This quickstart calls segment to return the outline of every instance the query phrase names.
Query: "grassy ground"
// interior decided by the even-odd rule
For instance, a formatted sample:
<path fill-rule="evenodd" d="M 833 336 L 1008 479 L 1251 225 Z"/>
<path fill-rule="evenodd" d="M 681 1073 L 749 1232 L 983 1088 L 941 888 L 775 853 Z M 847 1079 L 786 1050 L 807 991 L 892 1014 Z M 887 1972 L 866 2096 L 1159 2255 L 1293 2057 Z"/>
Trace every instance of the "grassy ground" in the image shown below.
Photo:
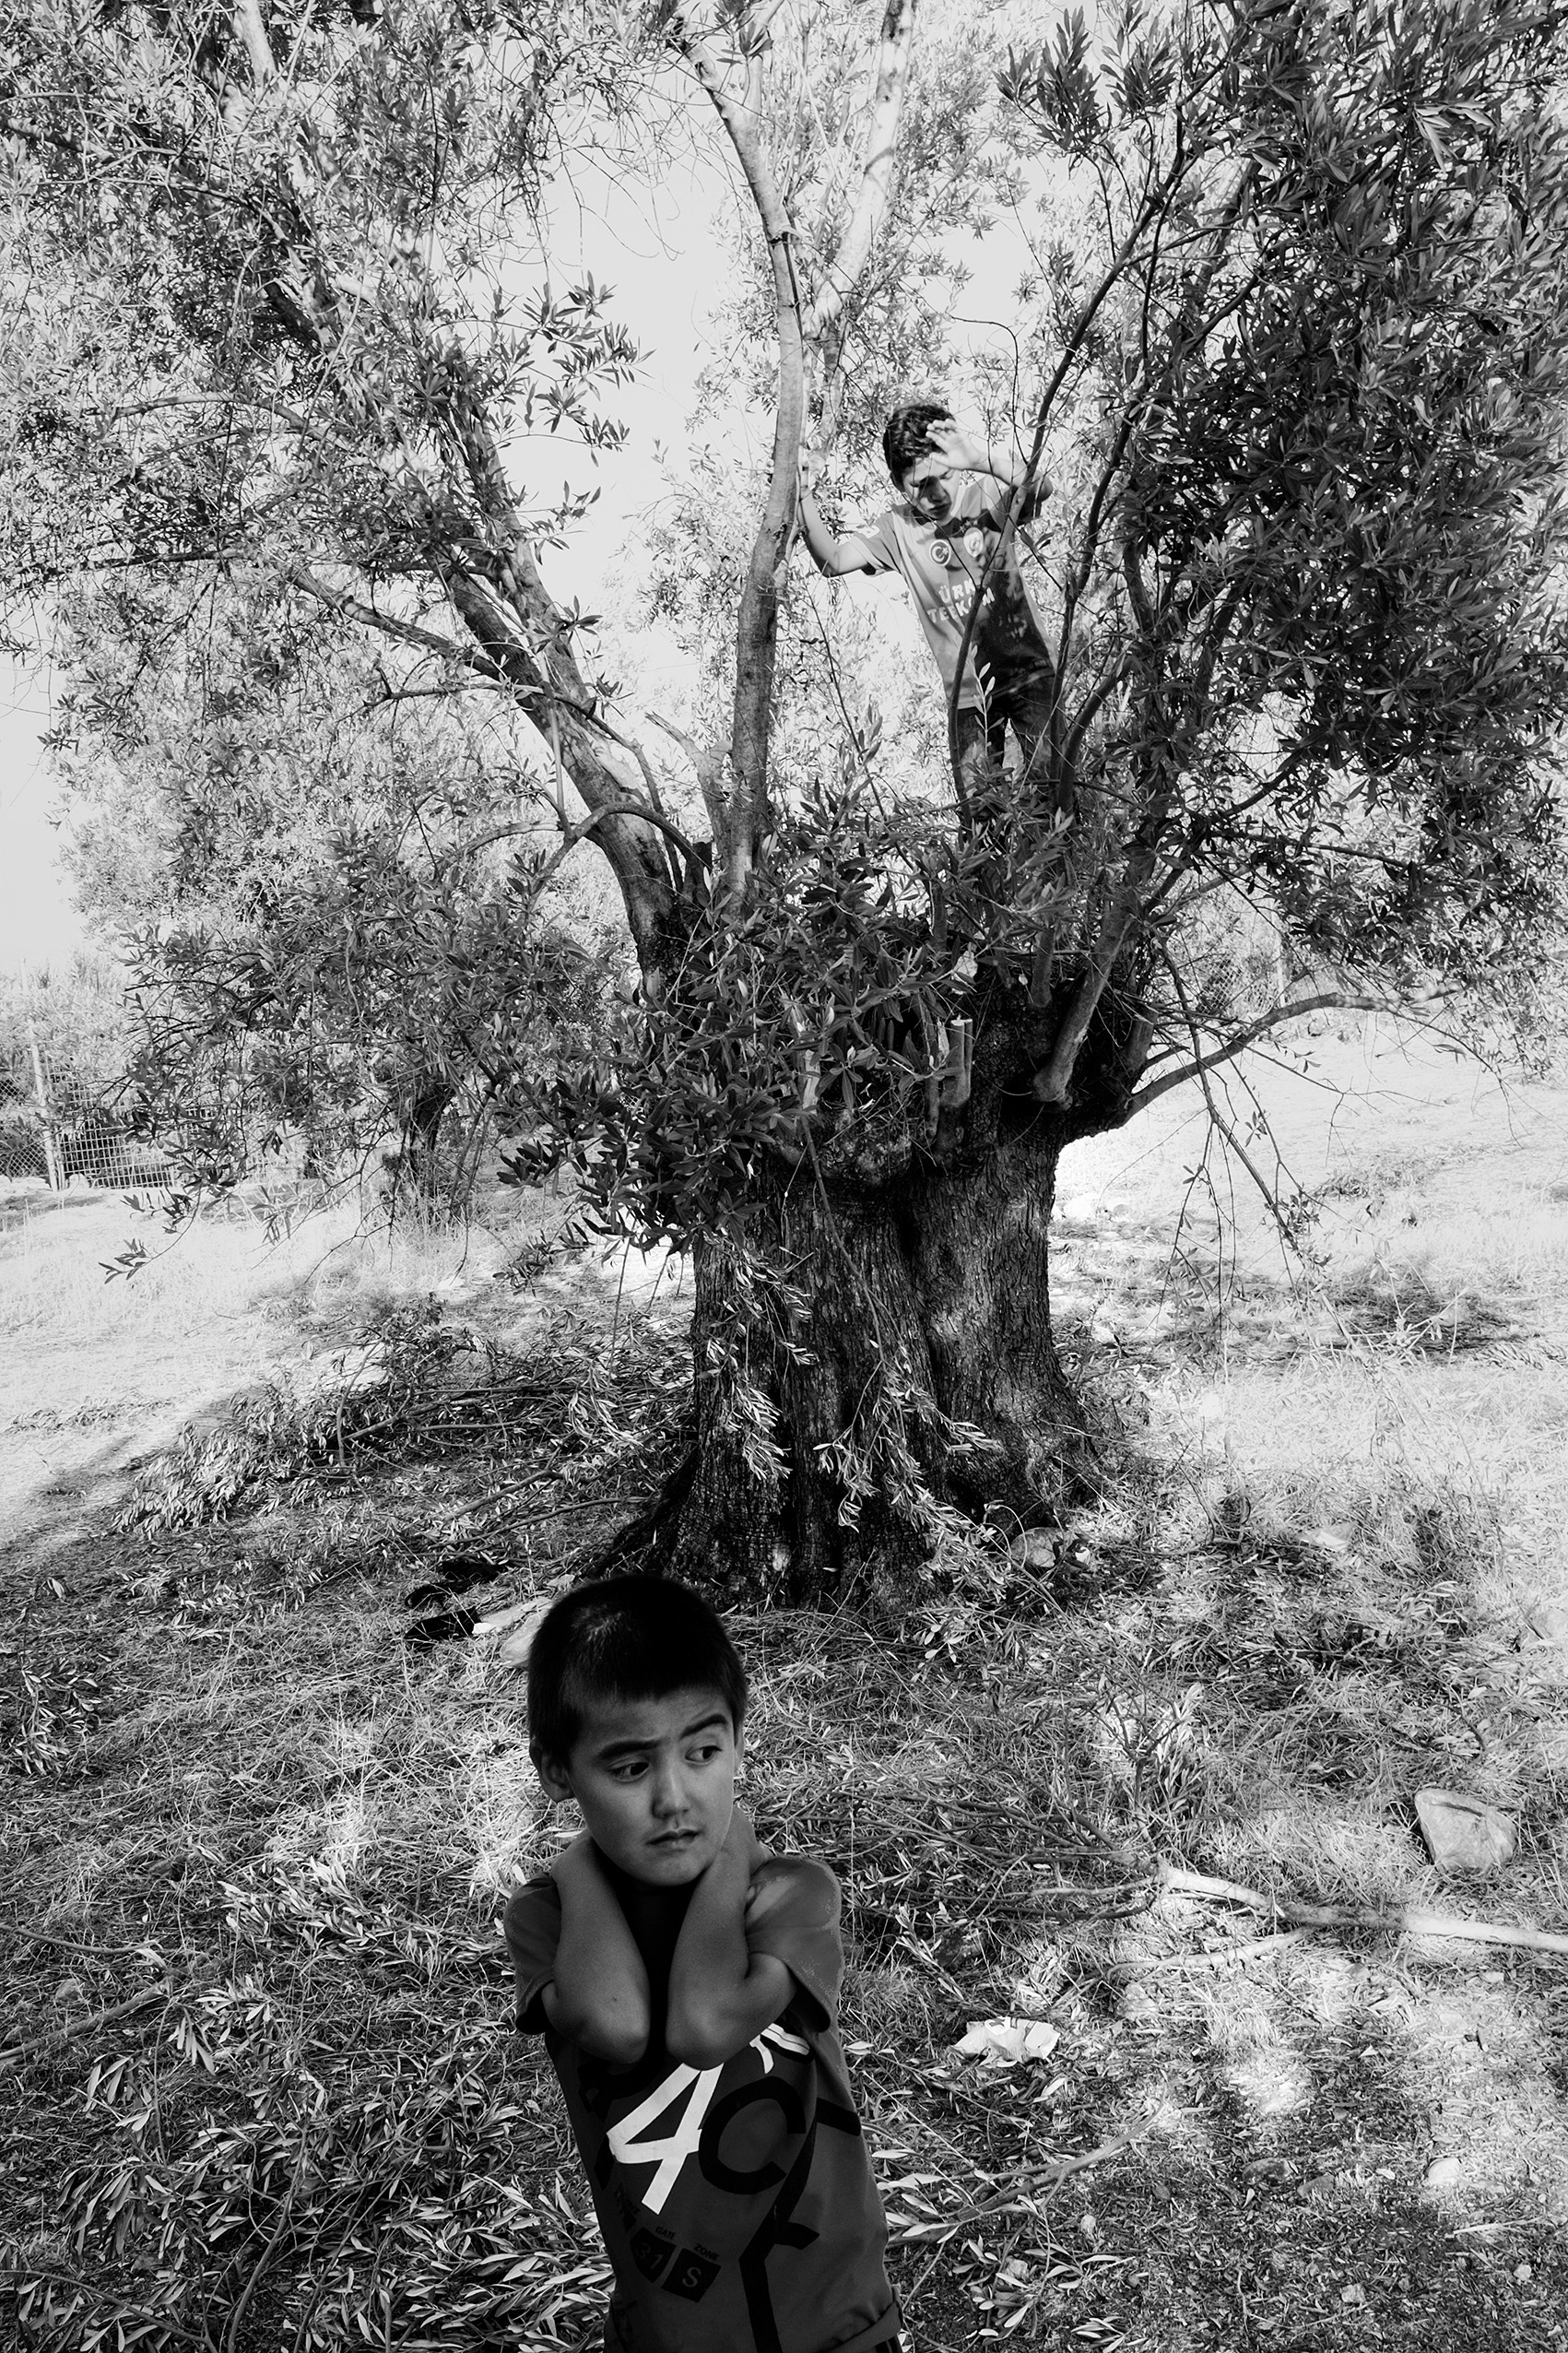
<path fill-rule="evenodd" d="M 1568 1093 L 1496 1088 L 1468 1067 L 1378 1038 L 1314 1041 L 1312 1068 L 1259 1070 L 1280 1141 L 1311 1199 L 1312 1266 L 1291 1270 L 1245 1200 L 1222 1241 L 1188 1106 L 1068 1156 L 1059 1212 L 1059 1328 L 1112 1433 L 1103 1492 L 1022 1569 L 989 1552 L 879 1616 L 739 1618 L 757 1693 L 747 1793 L 764 1833 L 828 1854 L 847 1882 L 854 1957 L 843 2021 L 887 2196 L 912 2345 L 949 2353 L 1008 2335 L 1079 2347 L 1544 2347 L 1568 2341 L 1568 1962 L 1458 1940 L 1354 1932 L 1278 1937 L 1268 1919 L 1161 1889 L 1161 1862 L 1330 1903 L 1417 1904 L 1568 1932 Z M 242 1224 L 209 1227 L 129 1287 L 100 1282 L 132 1224 L 118 1202 L 0 1208 L 0 1492 L 6 1514 L 7 1822 L 0 1847 L 0 2135 L 10 2329 L 23 2346 L 573 2347 L 595 2340 L 605 2274 L 548 2073 L 513 2039 L 494 1922 L 507 1885 L 559 1836 L 533 1790 L 514 1678 L 475 1616 L 547 1590 L 645 1493 L 678 1396 L 686 1304 L 672 1269 L 582 1259 L 537 1269 L 560 1206 L 542 1199 L 504 1229 L 372 1247 L 308 1225 L 279 1251 Z M 1431 1781 L 1497 1800 L 1518 1819 L 1516 1859 L 1485 1886 L 1442 1886 L 1423 1862 L 1409 1801 Z M 996 2067 L 952 2052 L 967 2022 L 1011 2014 L 1049 2020 L 1061 2038 L 1047 2059 Z"/>

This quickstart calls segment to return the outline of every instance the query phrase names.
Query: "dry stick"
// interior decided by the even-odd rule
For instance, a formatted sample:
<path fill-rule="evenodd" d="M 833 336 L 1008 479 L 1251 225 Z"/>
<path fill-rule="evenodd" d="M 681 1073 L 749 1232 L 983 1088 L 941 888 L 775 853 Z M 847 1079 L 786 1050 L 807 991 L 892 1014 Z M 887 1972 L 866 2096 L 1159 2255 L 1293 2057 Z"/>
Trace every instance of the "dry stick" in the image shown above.
<path fill-rule="evenodd" d="M 223 2338 L 223 2353 L 234 2353 L 240 2342 L 242 2330 L 257 2288 L 277 2250 L 289 2223 L 291 2211 L 305 2165 L 306 2146 L 302 2140 L 293 2176 L 280 2202 L 278 2213 L 273 2229 L 247 2278 L 232 2310 Z"/>
<path fill-rule="evenodd" d="M 67 1935 L 53 1931 L 28 1926 L 13 1921 L 0 1923 L 0 1938 L 8 1935 L 57 1946 L 83 1958 L 138 1957 L 142 1950 L 140 1946 L 125 1945 L 103 1945 L 86 1942 L 80 1935 Z"/>
<path fill-rule="evenodd" d="M 27 2041 L 12 2042 L 0 2048 L 0 2061 L 20 2060 L 78 2037 L 169 1998 L 172 1989 L 167 1984 L 147 1990 L 124 2002 L 50 2030 Z"/>
<path fill-rule="evenodd" d="M 1026 2215 L 1033 2211 L 1029 2204 L 1008 2195 L 1000 2199 L 976 2205 L 948 2219 L 911 2227 L 890 2236 L 890 2246 L 901 2246 L 949 2237 L 979 2221 L 1014 2215 Z M 1112 2161 L 1132 2151 L 1140 2134 L 1110 2141 L 1077 2158 L 1067 2158 L 1045 2167 L 1027 2169 L 1029 2174 L 1042 2190 L 1049 2190 L 1072 2177 Z"/>
<path fill-rule="evenodd" d="M 1170 1969 L 1198 1969 L 1212 1968 L 1299 1945 L 1318 1932 L 1315 1928 L 1301 1927 L 1232 1945 L 1226 1948 L 1197 1954 L 1179 1954 L 1163 1957 L 1149 1963 L 1145 1973 Z"/>
<path fill-rule="evenodd" d="M 1160 1881 L 1167 1890 L 1210 1901 L 1231 1902 L 1282 1919 L 1303 1928 L 1356 1928 L 1389 1933 L 1418 1933 L 1500 1945 L 1568 1957 L 1568 1936 L 1537 1929 L 1478 1921 L 1416 1907 L 1402 1907 L 1393 1910 L 1315 1905 L 1286 1898 L 1277 1898 L 1228 1880 L 1189 1873 L 1162 1865 Z"/>

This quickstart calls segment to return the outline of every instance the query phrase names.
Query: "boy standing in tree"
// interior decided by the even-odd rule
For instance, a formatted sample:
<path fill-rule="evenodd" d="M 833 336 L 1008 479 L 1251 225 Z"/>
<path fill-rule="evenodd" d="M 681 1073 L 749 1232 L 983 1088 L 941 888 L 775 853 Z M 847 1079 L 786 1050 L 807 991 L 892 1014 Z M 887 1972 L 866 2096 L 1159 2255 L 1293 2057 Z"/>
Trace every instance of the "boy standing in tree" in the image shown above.
<path fill-rule="evenodd" d="M 530 1755 L 551 1799 L 576 1798 L 587 1827 L 552 1866 L 513 1895 L 504 1919 L 523 2031 L 546 2035 L 616 2277 L 604 2336 L 607 2353 L 899 2353 L 898 2315 L 884 2267 L 885 2226 L 834 2024 L 843 1964 L 837 1879 L 822 1862 L 763 1850 L 733 1794 L 748 1693 L 743 1667 L 715 1614 L 690 1590 L 657 1577 L 623 1577 L 577 1588 L 559 1600 L 539 1626 L 527 1668 Z"/>
<path fill-rule="evenodd" d="M 950 703 L 964 630 L 977 586 L 985 583 L 957 698 L 956 729 L 961 785 L 972 802 L 989 772 L 999 771 L 1008 726 L 1017 737 L 1026 780 L 1049 718 L 1055 692 L 1054 666 L 1027 595 L 1011 538 L 997 557 L 1004 491 L 1012 487 L 1014 521 L 1026 524 L 1051 493 L 1049 481 L 1004 464 L 934 402 L 902 405 L 889 416 L 883 437 L 884 455 L 901 502 L 871 524 L 836 538 L 825 526 L 811 492 L 803 484 L 798 501 L 801 530 L 815 562 L 825 575 L 898 570 L 911 591 Z M 954 482 L 962 470 L 991 479 Z"/>

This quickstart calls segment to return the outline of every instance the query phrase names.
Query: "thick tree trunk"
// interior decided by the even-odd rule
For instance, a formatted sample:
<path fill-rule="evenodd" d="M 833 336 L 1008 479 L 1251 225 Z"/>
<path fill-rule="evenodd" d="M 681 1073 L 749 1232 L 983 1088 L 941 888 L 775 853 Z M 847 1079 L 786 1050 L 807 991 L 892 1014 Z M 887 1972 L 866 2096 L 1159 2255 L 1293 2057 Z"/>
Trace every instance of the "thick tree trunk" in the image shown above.
<path fill-rule="evenodd" d="M 1043 1106 L 1026 1093 L 1016 1023 L 993 1035 L 961 1139 L 945 1153 L 917 1153 L 877 1183 L 810 1158 L 754 1207 L 740 1235 L 700 1247 L 695 1271 L 695 1446 L 663 1530 L 670 1567 L 739 1590 L 805 1603 L 910 1570 L 929 1554 L 944 1508 L 994 1522 L 1008 1534 L 1055 1517 L 1090 1453 L 1087 1425 L 1057 1355 L 1050 1318 L 1048 1232 L 1060 1151 L 1091 1122 Z"/>
<path fill-rule="evenodd" d="M 434 1216 L 440 1205 L 439 1138 L 444 1116 L 455 1098 L 456 1091 L 444 1078 L 426 1077 L 419 1082 L 411 1096 L 398 1169 L 422 1215 Z"/>

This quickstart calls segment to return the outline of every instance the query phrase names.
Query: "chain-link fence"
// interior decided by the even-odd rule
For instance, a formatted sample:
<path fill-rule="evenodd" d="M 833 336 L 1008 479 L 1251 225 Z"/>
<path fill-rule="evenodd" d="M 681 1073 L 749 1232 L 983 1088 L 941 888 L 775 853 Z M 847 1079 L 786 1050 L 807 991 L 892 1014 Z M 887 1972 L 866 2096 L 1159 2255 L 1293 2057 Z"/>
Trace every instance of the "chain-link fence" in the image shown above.
<path fill-rule="evenodd" d="M 169 1169 L 163 1154 L 132 1135 L 124 1116 L 87 1082 L 59 1067 L 35 1045 L 0 1058 L 0 1181 L 39 1180 L 58 1191 L 79 1186 L 135 1191 L 161 1184 Z"/>

